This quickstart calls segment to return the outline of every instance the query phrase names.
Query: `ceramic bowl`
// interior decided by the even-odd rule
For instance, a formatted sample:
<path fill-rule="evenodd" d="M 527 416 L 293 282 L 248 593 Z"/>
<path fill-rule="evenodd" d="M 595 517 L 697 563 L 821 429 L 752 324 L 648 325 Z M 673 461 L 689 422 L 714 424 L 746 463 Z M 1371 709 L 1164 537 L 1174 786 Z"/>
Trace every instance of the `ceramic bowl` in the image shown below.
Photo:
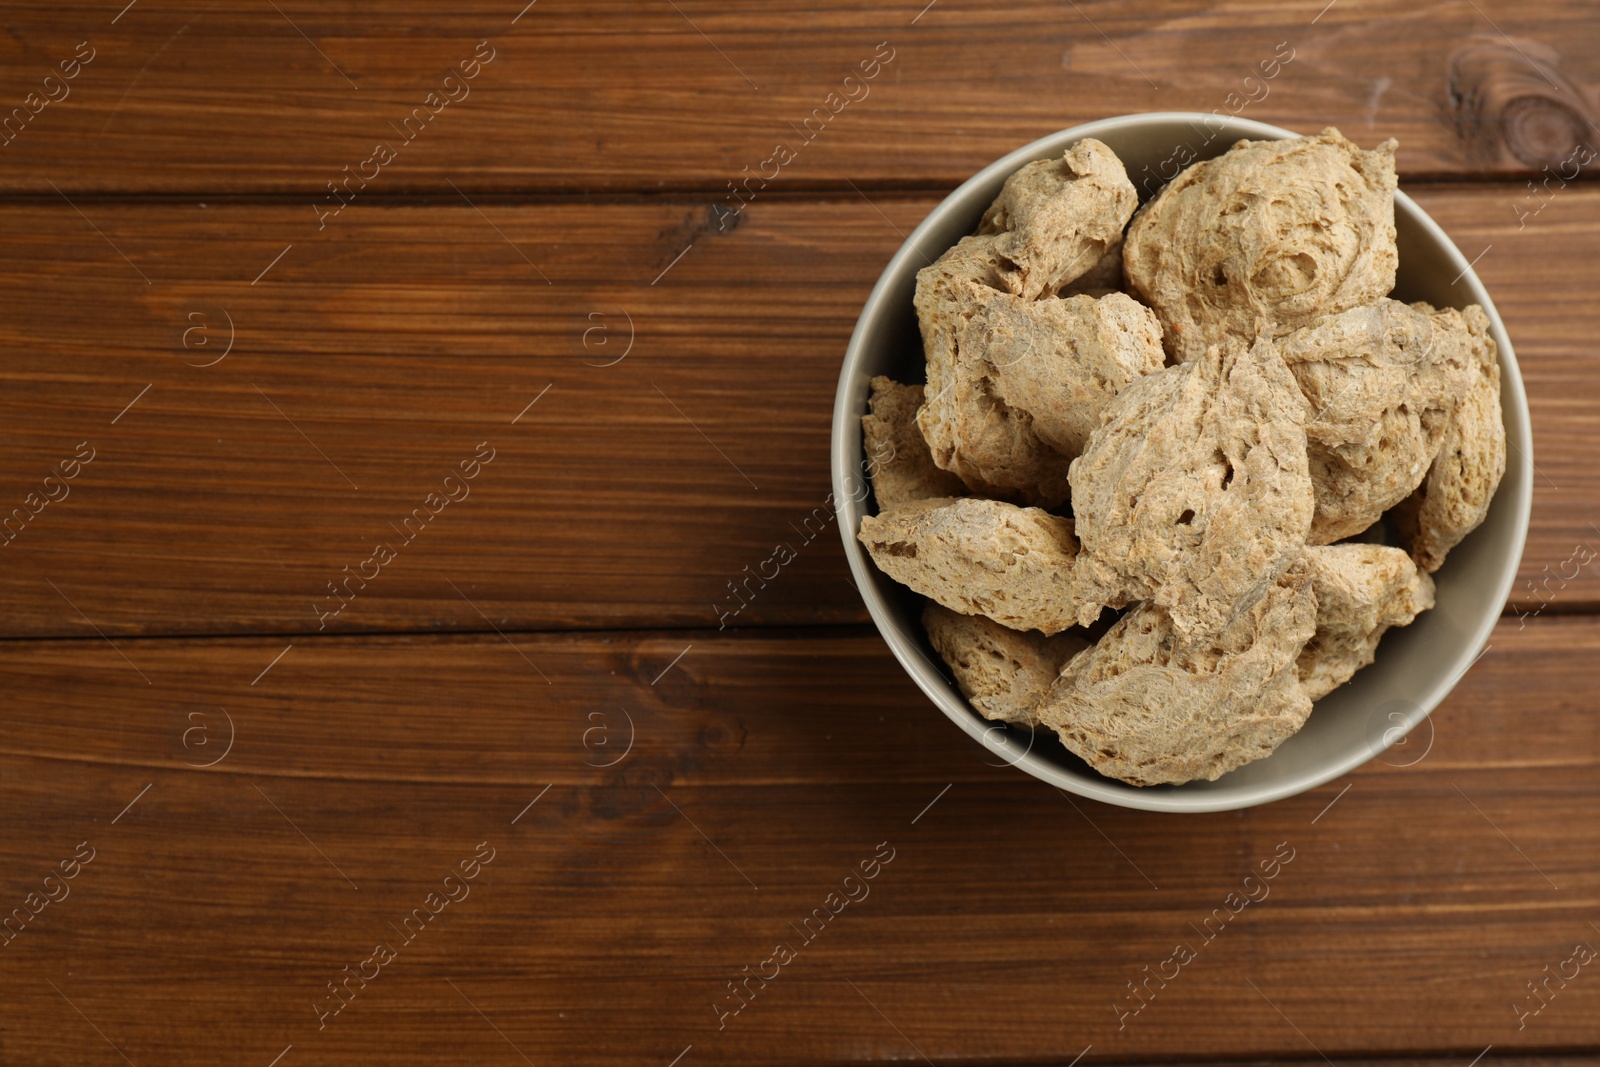
<path fill-rule="evenodd" d="M 1306 725 L 1271 755 L 1211 781 L 1141 788 L 1102 776 L 1064 748 L 1048 729 L 1033 731 L 991 723 L 972 709 L 929 644 L 919 621 L 922 599 L 878 571 L 856 538 L 862 516 L 876 507 L 866 488 L 861 428 L 870 377 L 882 374 L 903 382 L 924 382 L 924 358 L 912 302 L 916 272 L 971 232 L 1007 177 L 1030 161 L 1057 156 L 1084 136 L 1100 139 L 1121 158 L 1143 201 L 1189 161 L 1218 156 L 1237 140 L 1291 138 L 1293 132 L 1254 121 L 1195 113 L 1151 113 L 1106 119 L 1059 132 L 1022 147 L 984 168 L 934 208 L 891 259 L 864 306 L 845 356 L 837 391 L 832 432 L 832 477 L 839 524 L 855 582 L 877 627 L 904 669 L 947 718 L 988 749 L 990 762 L 1004 762 L 1072 793 L 1122 806 L 1159 811 L 1219 811 L 1266 803 L 1310 790 L 1386 753 L 1429 715 L 1478 657 L 1506 603 L 1521 558 L 1531 505 L 1532 446 L 1527 401 L 1513 350 L 1494 305 L 1466 258 L 1439 226 L 1402 191 L 1395 197 L 1399 262 L 1395 299 L 1459 308 L 1476 302 L 1487 312 L 1499 353 L 1508 467 L 1482 526 L 1455 548 L 1436 575 L 1437 604 L 1408 627 L 1389 630 L 1378 648 L 1376 661 L 1317 703 Z M 1397 765 L 1415 761 L 1432 724 L 1387 759 Z"/>

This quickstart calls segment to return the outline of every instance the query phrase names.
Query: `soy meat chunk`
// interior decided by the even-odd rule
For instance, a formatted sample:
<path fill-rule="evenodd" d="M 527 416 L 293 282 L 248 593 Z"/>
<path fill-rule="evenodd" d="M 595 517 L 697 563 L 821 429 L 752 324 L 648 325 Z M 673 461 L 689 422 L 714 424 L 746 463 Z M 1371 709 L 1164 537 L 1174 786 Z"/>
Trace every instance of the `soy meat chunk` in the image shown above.
<path fill-rule="evenodd" d="M 1393 517 L 1417 564 L 1430 573 L 1441 567 L 1449 551 L 1482 523 L 1506 468 L 1506 437 L 1502 418 L 1496 345 L 1488 335 L 1488 319 L 1482 309 L 1472 305 L 1463 312 L 1474 341 L 1474 369 L 1470 387 L 1451 413 L 1444 432 L 1442 445 L 1420 489 L 1397 508 Z"/>
<path fill-rule="evenodd" d="M 1186 638 L 1218 633 L 1278 580 L 1303 547 L 1313 512 L 1313 494 L 1307 461 L 1303 398 L 1272 343 L 1262 340 L 1248 348 L 1237 342 L 1213 346 L 1199 357 L 1134 381 L 1108 407 L 1105 420 L 1071 468 L 1072 500 L 1081 546 L 1079 586 L 1114 590 L 1129 600 L 1147 598 L 1169 614 L 1175 631 Z"/>
<path fill-rule="evenodd" d="M 958 475 L 975 494 L 1052 507 L 1069 497 L 1065 457 L 1039 437 L 1030 414 L 1015 408 L 997 393 L 983 351 L 971 348 L 974 328 L 981 335 L 981 318 L 999 293 L 1024 301 L 1056 298 L 1061 289 L 1101 264 L 1119 240 L 1138 200 L 1119 160 L 1103 144 L 1088 138 L 1069 148 L 1062 158 L 1031 163 L 1012 176 L 985 215 L 978 235 L 967 237 L 918 274 L 915 301 L 927 362 L 927 398 L 917 420 L 937 465 Z"/>
<path fill-rule="evenodd" d="M 1169 183 L 1133 220 L 1125 240 L 1124 263 L 1129 290 L 1154 308 L 1164 325 L 1167 352 L 1181 361 L 1194 358 L 1228 335 L 1251 341 L 1261 329 L 1275 338 L 1324 316 L 1377 301 L 1393 289 L 1397 263 L 1393 203 L 1396 181 L 1393 139 L 1365 152 L 1330 127 L 1315 137 L 1265 141 L 1239 141 L 1224 155 L 1195 164 Z"/>
<path fill-rule="evenodd" d="M 998 256 L 994 253 L 995 236 L 965 238 L 936 262 L 918 273 L 915 301 L 926 357 L 926 397 L 916 419 L 936 465 L 957 475 L 973 493 L 1054 507 L 1069 496 L 1066 467 L 1070 460 L 1043 442 L 1033 429 L 1031 416 L 1014 410 L 996 395 L 983 354 L 968 351 L 965 345 L 972 321 L 989 299 L 1000 295 Z"/>
<path fill-rule="evenodd" d="M 937 467 L 915 421 L 916 412 L 923 402 L 924 391 L 922 385 L 903 385 L 883 376 L 876 376 L 870 381 L 869 414 L 862 417 L 863 436 L 873 491 L 881 511 L 911 500 L 954 497 L 965 491 L 959 476 Z"/>
<path fill-rule="evenodd" d="M 1103 604 L 1090 601 L 1074 575 L 1078 548 L 1071 521 L 1037 508 L 1023 508 L 989 499 L 917 500 L 862 520 L 858 537 L 881 570 L 890 577 L 951 610 L 968 615 L 982 615 L 1015 630 L 1037 629 L 1048 635 L 1095 620 Z"/>
<path fill-rule="evenodd" d="M 1078 455 L 1111 401 L 1129 382 L 1164 368 L 1159 326 L 1151 310 L 1117 292 L 1098 299 L 1086 295 L 1029 302 L 1003 294 L 993 294 L 963 334 L 969 351 L 982 350 L 992 392 L 1011 408 L 1030 417 L 1034 435 L 1066 458 Z"/>
<path fill-rule="evenodd" d="M 1251 606 L 1237 614 L 1220 633 L 1195 639 L 1185 638 L 1167 609 L 1148 600 L 1125 615 L 1090 650 L 1070 660 L 1039 710 L 1040 723 L 1056 730 L 1065 746 L 1102 774 L 1136 785 L 1178 784 L 1197 779 L 1210 780 L 1270 753 L 1304 724 L 1313 704 L 1298 682 L 1297 658 L 1315 629 L 1316 611 L 1309 566 L 1299 555 Z"/>
<path fill-rule="evenodd" d="M 1461 311 L 1437 310 L 1424 303 L 1410 305 L 1385 298 L 1372 304 L 1325 317 L 1278 340 L 1277 347 L 1308 402 L 1307 434 L 1330 447 L 1375 445 L 1382 431 L 1372 423 L 1386 409 L 1398 406 L 1438 408 L 1450 405 L 1463 393 L 1478 358 L 1474 351 L 1475 340 Z"/>
<path fill-rule="evenodd" d="M 1409 625 L 1420 612 L 1434 607 L 1434 584 L 1428 573 L 1419 570 L 1404 550 L 1378 544 L 1348 543 L 1307 549 L 1317 606 L 1315 634 L 1299 655 L 1298 669 L 1301 686 L 1313 702 L 1347 682 L 1356 672 L 1373 662 L 1379 641 L 1390 627 Z"/>
<path fill-rule="evenodd" d="M 1417 489 L 1442 445 L 1454 410 L 1472 386 L 1485 344 L 1491 347 L 1481 309 L 1437 310 L 1424 303 L 1409 305 L 1388 299 L 1323 318 L 1282 338 L 1277 345 L 1308 403 L 1307 438 L 1317 508 L 1309 539 L 1312 544 L 1327 544 L 1358 534 Z"/>
<path fill-rule="evenodd" d="M 960 614 L 930 602 L 925 608 L 921 619 L 933 646 L 953 672 L 960 689 L 979 713 L 991 720 L 1031 725 L 1037 721 L 1037 710 L 1065 663 L 1074 655 L 1090 646 L 1079 630 L 1052 636 L 1010 629 L 981 616 Z"/>
<path fill-rule="evenodd" d="M 1088 271 L 1063 288 L 1060 295 L 1065 296 L 1080 295 L 1103 296 L 1113 292 L 1122 292 L 1124 287 L 1123 248 L 1123 239 L 1120 235 L 1115 242 Z"/>
<path fill-rule="evenodd" d="M 1097 266 L 1109 250 L 1123 239 L 1123 232 L 1138 205 L 1137 194 L 1120 160 L 1105 144 L 1088 137 L 1069 147 L 1061 158 L 1036 161 L 1025 165 L 1006 180 L 1001 192 L 982 218 L 977 234 L 997 236 L 995 248 L 1004 265 L 1003 281 L 1007 292 L 1031 300 L 1055 294 Z"/>
<path fill-rule="evenodd" d="M 996 246 L 1003 235 L 987 234 L 963 237 L 934 262 L 918 271 L 914 297 L 921 324 L 926 325 L 922 317 L 924 304 L 945 314 L 954 314 L 967 305 L 975 294 L 984 290 L 1008 292 L 1004 277 L 1007 269 Z"/>
<path fill-rule="evenodd" d="M 1049 506 L 1063 502 L 1070 495 L 1066 465 L 1078 454 L 1117 391 L 1133 379 L 1160 370 L 1164 362 L 1159 326 L 1152 312 L 1124 294 L 1029 300 L 973 285 L 957 316 L 925 315 L 930 387 L 934 389 L 917 417 L 936 464 L 956 472 L 974 492 Z"/>

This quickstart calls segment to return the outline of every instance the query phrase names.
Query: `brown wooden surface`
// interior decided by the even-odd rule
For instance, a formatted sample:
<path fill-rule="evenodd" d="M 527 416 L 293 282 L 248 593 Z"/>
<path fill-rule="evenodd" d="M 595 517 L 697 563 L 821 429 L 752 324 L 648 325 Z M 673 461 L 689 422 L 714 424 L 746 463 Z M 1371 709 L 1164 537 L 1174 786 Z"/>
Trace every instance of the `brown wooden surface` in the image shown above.
<path fill-rule="evenodd" d="M 126 662 L 99 640 L 7 643 L 0 654 L 11 697 L 0 770 L 22 819 L 8 833 L 8 891 L 19 897 L 83 839 L 98 851 L 65 900 L 49 906 L 7 949 L 7 1063 L 95 1063 L 111 1051 L 46 981 L 51 981 L 136 1063 L 266 1062 L 288 1043 L 308 1062 L 517 1059 L 444 979 L 452 980 L 533 1062 L 664 1064 L 690 1043 L 696 1062 L 834 1062 L 927 1055 L 933 1061 L 1069 1059 L 1091 1042 L 1099 1059 L 1252 1053 L 1297 1058 L 1400 1052 L 1573 1049 L 1600 1039 L 1600 984 L 1575 980 L 1520 1032 L 1510 1005 L 1543 967 L 1600 938 L 1600 823 L 1551 816 L 1600 804 L 1600 728 L 1575 693 L 1600 686 L 1600 622 L 1568 618 L 1503 621 L 1490 651 L 1418 736 L 1351 776 L 1302 797 L 1242 812 L 1171 818 L 1074 801 L 1006 767 L 937 718 L 869 630 L 517 636 L 517 652 L 495 635 L 329 639 L 295 645 L 258 683 L 249 682 L 284 646 L 278 639 L 120 640 Z M 311 1005 L 327 980 L 354 962 L 481 840 L 497 852 L 475 885 L 321 1032 Z M 863 900 L 847 908 L 721 1033 L 711 1005 L 747 963 L 753 966 L 883 841 L 895 851 Z M 1192 929 L 1284 841 L 1293 852 L 1266 896 L 1204 945 Z M 1198 944 L 1198 958 L 1119 1033 L 1111 1002 L 1182 939 Z M 228 733 L 222 708 L 236 730 L 232 751 L 208 771 Z"/>
<path fill-rule="evenodd" d="M 95 457 L 0 553 L 0 916 L 88 841 L 95 858 L 0 951 L 0 1064 L 382 1063 L 697 1064 L 1252 1062 L 1570 1064 L 1600 1050 L 1600 979 L 1588 965 L 1518 1027 L 1530 982 L 1600 937 L 1599 721 L 1600 571 L 1572 563 L 1599 548 L 1598 190 L 1557 187 L 1535 217 L 1526 178 L 1598 133 L 1600 23 L 1584 3 L 1167 2 L 657 3 L 234 4 L 11 4 L 0 34 L 0 121 L 85 39 L 96 58 L 0 151 L 0 517 L 88 442 Z M 1137 110 L 1219 108 L 1281 41 L 1295 52 L 1244 115 L 1307 130 L 1334 123 L 1364 143 L 1399 136 L 1404 185 L 1472 257 L 1506 320 L 1528 386 L 1535 436 L 1534 516 L 1517 589 L 1486 655 L 1406 745 L 1314 793 L 1244 812 L 1176 818 L 1067 799 L 967 741 L 917 692 L 867 623 L 828 514 L 827 437 L 838 364 L 861 303 L 903 234 L 970 172 L 1021 143 L 1073 123 Z M 324 189 L 488 37 L 497 57 L 338 217 L 317 225 Z M 732 225 L 724 193 L 884 40 L 895 57 Z M 313 1006 L 482 842 L 494 861 L 324 1029 Z M 495 459 L 322 631 L 314 606 L 483 442 Z M 723 1030 L 713 1007 L 883 842 L 895 859 Z M 1284 841 L 1296 858 L 1211 944 L 1193 931 Z M 722 632 L 714 604 L 783 539 L 799 556 Z M 1183 940 L 1199 955 L 1120 1030 L 1115 1006 Z"/>
<path fill-rule="evenodd" d="M 975 0 L 911 1 L 865 7 L 845 0 L 799 3 L 626 0 L 538 0 L 512 25 L 525 0 L 436 6 L 415 0 L 356 6 L 297 0 L 245 5 L 142 0 L 112 25 L 121 3 L 32 1 L 8 7 L 0 103 L 13 107 L 84 40 L 96 57 L 8 148 L 0 185 L 19 191 L 62 189 L 278 192 L 308 206 L 360 160 L 487 38 L 496 51 L 458 104 L 447 104 L 376 182 L 372 194 L 466 189 L 651 192 L 688 186 L 720 198 L 729 182 L 770 156 L 882 42 L 892 58 L 788 165 L 773 186 L 952 186 L 1013 147 L 1078 122 L 1134 111 L 1222 109 L 1299 129 L 1335 124 L 1352 136 L 1399 136 L 1406 174 L 1509 172 L 1559 160 L 1600 115 L 1600 24 L 1586 0 L 1520 5 L 1494 0 L 1397 5 L 1376 0 L 1323 0 L 1254 0 L 1217 6 L 1170 0 L 1132 2 L 1028 0 L 999 9 Z M 1277 55 L 1293 57 L 1263 84 L 1244 81 Z M 1462 63 L 1464 53 L 1486 45 L 1489 59 Z"/>
<path fill-rule="evenodd" d="M 328 628 L 335 630 L 482 629 L 485 614 L 501 627 L 716 626 L 729 583 L 791 541 L 800 557 L 738 617 L 741 624 L 866 621 L 828 511 L 827 437 L 840 358 L 861 305 L 886 260 L 933 199 L 851 196 L 755 204 L 736 232 L 696 243 L 656 286 L 648 284 L 687 244 L 694 206 L 678 202 L 489 206 L 493 226 L 465 205 L 364 208 L 320 239 L 292 207 L 83 204 L 103 233 L 153 280 L 149 286 L 70 208 L 0 208 L 10 254 L 0 279 L 11 299 L 0 337 L 9 350 L 1 405 L 9 510 L 84 439 L 97 451 L 70 491 L 1 550 L 6 632 L 24 635 L 105 633 L 317 632 L 316 604 L 337 605 L 325 586 L 356 566 L 482 440 L 497 458 Z M 1511 331 L 1531 398 L 1535 431 L 1535 515 L 1514 602 L 1519 610 L 1568 610 L 1600 602 L 1600 568 L 1563 565 L 1582 544 L 1600 550 L 1591 502 L 1600 492 L 1599 362 L 1600 304 L 1573 294 L 1600 291 L 1600 191 L 1569 188 L 1519 230 L 1509 184 L 1479 188 L 1422 187 L 1417 197 L 1474 257 Z M 201 368 L 228 333 L 218 307 L 232 318 L 237 343 L 225 360 Z M 506 240 L 516 243 L 556 283 L 543 284 Z M 289 253 L 253 288 L 248 281 L 290 243 Z"/>

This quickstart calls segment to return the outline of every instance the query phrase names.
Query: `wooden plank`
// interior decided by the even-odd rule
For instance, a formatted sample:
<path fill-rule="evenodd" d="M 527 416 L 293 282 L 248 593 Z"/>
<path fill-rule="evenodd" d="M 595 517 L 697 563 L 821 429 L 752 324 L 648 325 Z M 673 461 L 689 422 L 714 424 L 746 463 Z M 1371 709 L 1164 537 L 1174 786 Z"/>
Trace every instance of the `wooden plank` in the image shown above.
<path fill-rule="evenodd" d="M 1416 198 L 1449 233 L 1482 278 L 1505 321 L 1527 388 L 1534 438 L 1534 513 L 1517 583 L 1512 592 L 1512 609 L 1522 613 L 1592 610 L 1600 603 L 1600 510 L 1600 483 L 1592 479 L 1586 457 L 1600 437 L 1600 417 L 1591 401 L 1597 389 L 1594 340 L 1600 321 L 1588 300 L 1575 295 L 1585 283 L 1576 279 L 1592 270 L 1588 251 L 1600 237 L 1600 200 L 1587 189 L 1564 189 L 1530 208 L 1522 189 L 1494 187 L 1479 192 L 1419 190 Z"/>
<path fill-rule="evenodd" d="M 1600 938 L 1600 824 L 1570 815 L 1596 804 L 1600 739 L 1588 694 L 1600 680 L 1600 619 L 1504 620 L 1491 649 L 1437 712 L 1427 749 L 1402 750 L 1312 794 L 1242 812 L 1179 818 L 1069 801 L 1018 771 L 984 765 L 983 752 L 937 715 L 869 633 L 517 635 L 515 651 L 495 635 L 303 639 L 283 657 L 278 639 L 119 639 L 0 643 L 9 700 L 0 740 L 8 831 L 0 841 L 6 908 L 18 905 L 86 840 L 95 856 L 0 952 L 8 1062 L 117 1063 L 109 1042 L 135 1063 L 268 1062 L 291 1044 L 296 1061 L 391 1062 L 397 1047 L 415 1059 L 531 1062 L 665 1064 L 693 1044 L 683 1063 L 929 1061 L 1054 1062 L 1200 1057 L 1246 1059 L 1444 1055 L 1463 1064 L 1491 1044 L 1503 1055 L 1600 1048 L 1600 984 L 1572 978 L 1518 1028 L 1527 983 Z M 866 893 L 804 942 L 795 927 L 864 860 L 888 850 Z M 797 953 L 721 1030 L 714 1004 L 780 942 Z M 368 959 L 380 939 L 397 953 L 335 1016 L 326 983 Z M 1265 860 L 1290 853 L 1257 904 L 1204 924 Z M 1130 990 L 1183 942 L 1197 953 L 1133 1015 Z M 456 904 L 427 901 L 482 841 L 495 852 Z M 442 910 L 406 943 L 391 927 L 419 906 Z M 151 1005 L 183 1003 L 182 1025 Z"/>
<path fill-rule="evenodd" d="M 614 626 L 717 626 L 863 621 L 828 508 L 827 437 L 839 361 L 861 305 L 882 266 L 931 200 L 856 197 L 757 204 L 736 232 L 715 236 L 695 205 L 679 202 L 359 208 L 320 236 L 294 208 L 231 203 L 194 206 L 87 203 L 84 218 L 67 208 L 0 208 L 7 314 L 1 317 L 0 514 L 10 514 L 86 441 L 96 457 L 1 550 L 6 633 L 45 634 L 359 631 Z M 1514 337 L 1532 398 L 1538 467 L 1533 530 L 1517 594 L 1519 610 L 1568 610 L 1600 602 L 1600 571 L 1576 563 L 1600 552 L 1594 509 L 1600 478 L 1586 458 L 1600 448 L 1590 339 L 1600 332 L 1600 313 L 1587 297 L 1600 283 L 1591 250 L 1600 236 L 1600 193 L 1569 189 L 1519 231 L 1512 186 L 1421 191 L 1421 197 L 1471 255 L 1492 244 L 1478 265 Z M 404 521 L 486 440 L 495 457 L 419 535 Z M 737 599 L 727 587 L 759 572 L 781 542 L 798 552 L 777 578 Z M 373 552 L 388 543 L 398 558 L 379 569 Z"/>
<path fill-rule="evenodd" d="M 368 164 L 372 195 L 425 191 L 612 191 L 703 190 L 711 203 L 788 143 L 797 158 L 779 165 L 774 187 L 839 189 L 906 184 L 946 189 L 1009 149 L 1075 123 L 1131 112 L 1170 110 L 1235 113 L 1311 132 L 1331 123 L 1365 142 L 1397 135 L 1408 176 L 1525 172 L 1564 158 L 1600 118 L 1591 95 L 1600 80 L 1600 26 L 1583 0 L 1540 4 L 1430 2 L 1401 8 L 1375 0 L 1293 3 L 1247 0 L 1219 6 L 1169 0 L 1071 5 L 1035 0 L 1008 6 L 1004 20 L 978 0 L 901 0 L 867 9 L 845 0 L 800 4 L 551 0 L 433 5 L 407 0 L 345 8 L 303 0 L 248 7 L 143 0 L 125 12 L 119 2 L 13 3 L 0 49 L 0 115 L 13 116 L 0 188 L 54 195 L 47 181 L 66 191 L 272 192 L 291 196 L 308 218 L 327 191 L 387 142 L 397 158 Z M 488 39 L 491 61 L 467 81 L 445 82 Z M 420 107 L 410 139 L 398 127 Z"/>

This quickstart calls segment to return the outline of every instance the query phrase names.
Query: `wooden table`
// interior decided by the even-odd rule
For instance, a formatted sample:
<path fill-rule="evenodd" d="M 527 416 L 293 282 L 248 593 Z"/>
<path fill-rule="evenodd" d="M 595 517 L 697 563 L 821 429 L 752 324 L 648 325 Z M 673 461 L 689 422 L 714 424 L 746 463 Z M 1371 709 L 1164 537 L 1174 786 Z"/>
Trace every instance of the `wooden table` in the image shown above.
<path fill-rule="evenodd" d="M 24 0 L 8 5 L 0 38 L 0 294 L 4 642 L 0 644 L 0 906 L 14 917 L 0 947 L 0 1064 L 726 1064 L 1320 1061 L 1547 1063 L 1600 1049 L 1600 973 L 1581 959 L 1600 944 L 1600 564 L 1600 362 L 1600 192 L 1562 166 L 1600 118 L 1600 23 L 1589 3 L 1078 0 L 745 3 L 680 0 L 470 0 L 462 4 Z M 1488 651 L 1420 733 L 1343 781 L 1265 808 L 1180 819 L 1077 801 L 1002 765 L 951 727 L 911 685 L 868 622 L 830 524 L 724 629 L 727 583 L 828 519 L 827 435 L 838 364 L 862 300 L 905 232 L 970 172 L 1021 143 L 1097 116 L 1166 109 L 1230 112 L 1310 131 L 1332 123 L 1366 146 L 1397 135 L 1403 184 L 1475 260 L 1517 345 L 1537 438 L 1533 524 L 1517 590 Z M 1276 857 L 1269 895 L 1235 913 L 1225 903 Z"/>

